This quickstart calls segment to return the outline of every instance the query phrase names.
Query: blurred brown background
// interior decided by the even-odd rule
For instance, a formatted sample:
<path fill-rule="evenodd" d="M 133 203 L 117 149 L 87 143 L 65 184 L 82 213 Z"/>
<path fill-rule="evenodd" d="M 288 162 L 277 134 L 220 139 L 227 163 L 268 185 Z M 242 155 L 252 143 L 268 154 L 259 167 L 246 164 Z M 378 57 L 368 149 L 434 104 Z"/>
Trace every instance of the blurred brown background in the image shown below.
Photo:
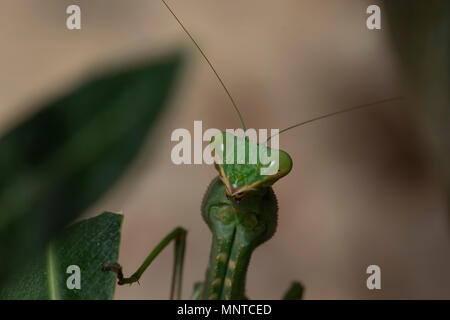
<path fill-rule="evenodd" d="M 295 162 L 291 173 L 274 186 L 280 206 L 278 231 L 272 240 L 257 249 L 251 262 L 248 277 L 248 297 L 262 299 L 279 298 L 293 279 L 301 280 L 306 287 L 305 299 L 450 298 L 450 245 L 443 193 L 427 137 L 406 100 L 385 104 L 310 124 L 280 136 L 281 148 L 289 152 Z M 213 166 L 174 166 L 170 159 L 171 144 L 170 135 L 175 128 L 193 128 L 193 120 L 203 120 L 204 128 L 234 128 L 240 126 L 237 117 L 214 75 L 172 17 L 159 0 L 39 0 L 2 0 L 0 4 L 0 134 L 34 111 L 33 107 L 78 83 L 92 72 L 184 48 L 190 55 L 169 109 L 160 121 L 144 151 L 123 180 L 86 214 L 96 214 L 105 210 L 125 213 L 120 260 L 128 274 L 134 271 L 157 242 L 178 224 L 189 230 L 183 296 L 187 299 L 192 291 L 193 282 L 203 280 L 210 244 L 210 234 L 200 215 L 200 202 L 208 184 L 216 174 Z M 401 95 L 405 91 L 396 55 L 390 45 L 388 27 L 383 14 L 382 31 L 371 31 L 366 28 L 366 9 L 369 4 L 381 4 L 375 1 L 351 1 L 249 0 L 243 1 L 173 0 L 168 2 L 197 40 L 222 76 L 240 107 L 249 128 L 279 128 L 342 108 Z M 137 285 L 116 288 L 116 299 L 164 299 L 168 297 L 173 252 L 169 249 L 159 257 Z M 82 11 L 82 28 L 79 32 L 66 30 L 66 7 L 71 4 L 79 4 Z M 372 264 L 380 265 L 382 273 L 382 289 L 370 291 L 366 288 L 366 267 Z"/>

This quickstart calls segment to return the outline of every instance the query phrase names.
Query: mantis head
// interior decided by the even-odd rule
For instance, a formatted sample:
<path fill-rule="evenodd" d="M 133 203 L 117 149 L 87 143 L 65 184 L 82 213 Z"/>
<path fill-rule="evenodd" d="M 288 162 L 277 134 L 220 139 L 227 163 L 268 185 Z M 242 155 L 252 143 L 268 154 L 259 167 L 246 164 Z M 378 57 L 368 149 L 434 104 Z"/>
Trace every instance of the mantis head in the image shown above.
<path fill-rule="evenodd" d="M 292 159 L 287 153 L 281 150 L 274 149 L 267 147 L 266 143 L 258 144 L 245 138 L 238 137 L 226 132 L 222 132 L 211 139 L 211 145 L 214 151 L 215 161 L 215 166 L 219 173 L 220 177 L 226 188 L 226 193 L 228 197 L 232 197 L 237 200 L 241 199 L 248 193 L 272 186 L 275 182 L 289 173 L 292 167 Z"/>

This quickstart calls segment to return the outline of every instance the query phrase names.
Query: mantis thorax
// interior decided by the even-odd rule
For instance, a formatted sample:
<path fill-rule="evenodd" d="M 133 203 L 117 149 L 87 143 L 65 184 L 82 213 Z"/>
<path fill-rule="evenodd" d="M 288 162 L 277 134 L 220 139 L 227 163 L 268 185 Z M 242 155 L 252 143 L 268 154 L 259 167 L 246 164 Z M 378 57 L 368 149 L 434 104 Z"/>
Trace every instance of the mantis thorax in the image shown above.
<path fill-rule="evenodd" d="M 216 164 L 216 168 L 219 172 L 219 176 L 212 181 L 204 197 L 202 204 L 202 216 L 212 232 L 213 240 L 209 264 L 201 296 L 204 299 L 245 299 L 245 278 L 251 254 L 255 248 L 272 237 L 275 232 L 277 224 L 277 201 L 271 185 L 290 171 L 292 166 L 292 161 L 287 153 L 279 151 L 278 170 L 272 175 L 262 175 L 259 170 L 264 165 L 259 161 L 251 164 L 249 160 L 248 148 L 246 148 L 245 163 L 227 162 L 225 159 Z M 247 147 L 251 147 L 251 142 L 244 138 L 239 138 L 222 132 L 220 138 L 226 137 L 234 139 L 236 143 L 241 142 Z M 226 156 L 228 152 L 233 152 L 232 156 L 236 161 L 235 149 L 229 151 L 224 143 L 215 146 L 223 151 L 222 156 Z"/>

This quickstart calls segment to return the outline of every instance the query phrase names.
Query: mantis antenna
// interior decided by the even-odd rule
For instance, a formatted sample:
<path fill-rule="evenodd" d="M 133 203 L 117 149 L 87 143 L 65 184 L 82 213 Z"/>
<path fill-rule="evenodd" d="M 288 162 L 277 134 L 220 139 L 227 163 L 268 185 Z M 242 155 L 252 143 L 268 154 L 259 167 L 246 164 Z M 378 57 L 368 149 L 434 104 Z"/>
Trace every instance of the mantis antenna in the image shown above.
<path fill-rule="evenodd" d="M 343 109 L 330 113 L 310 119 L 290 126 L 283 129 L 278 132 L 278 133 L 271 136 L 263 143 L 266 143 L 273 137 L 294 128 L 299 127 L 303 125 L 330 117 L 349 112 L 364 108 L 365 108 L 376 105 L 390 102 L 403 99 L 402 95 L 401 96 L 396 97 L 375 101 L 376 102 L 367 103 L 351 107 Z"/>
<path fill-rule="evenodd" d="M 165 0 L 161 0 L 163 3 L 173 16 L 181 27 L 191 40 L 199 51 L 210 67 L 216 76 L 219 81 L 221 85 L 224 89 L 230 100 L 234 108 L 238 115 L 243 128 L 244 132 L 246 131 L 246 127 L 242 116 L 239 109 L 232 96 L 230 92 L 227 88 L 223 81 L 214 67 L 211 62 L 195 40 L 190 33 L 185 27 L 174 12 L 169 6 L 166 2 Z"/>
<path fill-rule="evenodd" d="M 165 0 L 161 0 L 164 5 L 170 12 L 181 27 L 199 51 L 212 70 L 222 86 L 229 98 L 234 108 L 238 115 L 243 128 L 244 132 L 246 131 L 246 127 L 243 118 L 237 105 L 230 92 L 227 88 L 223 81 L 214 67 L 211 62 L 187 29 L 167 3 Z M 393 98 L 385 99 L 370 103 L 363 104 L 340 110 L 320 116 L 295 124 L 281 130 L 276 134 L 269 137 L 264 143 L 266 143 L 273 137 L 280 134 L 297 127 L 326 118 L 341 114 L 360 109 L 364 108 L 397 100 L 403 99 L 403 97 L 395 97 Z"/>

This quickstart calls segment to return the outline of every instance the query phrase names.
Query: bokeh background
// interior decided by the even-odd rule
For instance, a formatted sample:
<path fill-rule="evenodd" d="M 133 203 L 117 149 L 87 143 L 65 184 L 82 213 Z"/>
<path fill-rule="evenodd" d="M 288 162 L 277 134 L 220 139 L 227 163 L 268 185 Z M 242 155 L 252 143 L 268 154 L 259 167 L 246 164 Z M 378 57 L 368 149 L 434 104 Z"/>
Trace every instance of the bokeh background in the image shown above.
<path fill-rule="evenodd" d="M 409 100 L 405 99 L 316 122 L 282 135 L 280 139 L 281 148 L 289 152 L 295 162 L 292 172 L 274 186 L 279 202 L 279 226 L 274 238 L 256 250 L 249 268 L 247 294 L 256 299 L 278 299 L 294 278 L 306 286 L 305 299 L 450 298 L 450 256 L 449 227 L 441 176 L 427 132 Z M 200 203 L 207 186 L 217 173 L 211 165 L 175 165 L 170 161 L 171 133 L 176 128 L 193 128 L 193 120 L 202 120 L 204 128 L 235 128 L 239 126 L 238 118 L 213 73 L 159 0 L 1 0 L 0 8 L 0 135 L 33 112 L 41 103 L 76 85 L 95 71 L 104 70 L 133 61 L 166 54 L 182 48 L 189 58 L 169 106 L 142 152 L 124 178 L 83 216 L 93 215 L 106 210 L 125 213 L 120 259 L 127 274 L 134 271 L 157 242 L 177 225 L 189 230 L 185 266 L 183 296 L 188 299 L 194 282 L 203 279 L 209 254 L 210 234 L 200 215 Z M 366 9 L 369 4 L 383 4 L 376 1 L 249 0 L 243 1 L 173 0 L 168 2 L 211 59 L 239 105 L 248 127 L 261 128 L 280 128 L 343 108 L 405 94 L 407 90 L 399 61 L 389 36 L 387 22 L 383 13 L 382 30 L 371 31 L 366 28 Z M 173 252 L 169 249 L 158 258 L 137 285 L 116 288 L 116 299 L 166 299 L 169 292 Z M 65 10 L 69 4 L 79 4 L 82 11 L 82 30 L 67 31 Z M 370 291 L 366 288 L 366 267 L 372 264 L 380 265 L 382 273 L 382 289 Z"/>

